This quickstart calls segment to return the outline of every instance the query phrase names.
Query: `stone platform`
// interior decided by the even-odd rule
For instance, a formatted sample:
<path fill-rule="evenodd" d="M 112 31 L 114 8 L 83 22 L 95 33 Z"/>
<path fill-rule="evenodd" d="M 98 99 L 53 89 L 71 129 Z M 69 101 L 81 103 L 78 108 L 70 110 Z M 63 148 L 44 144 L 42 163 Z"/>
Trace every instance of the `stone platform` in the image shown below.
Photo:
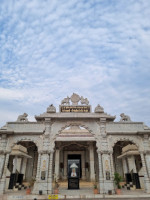
<path fill-rule="evenodd" d="M 129 200 L 136 199 L 143 200 L 150 199 L 150 194 L 147 194 L 143 191 L 145 190 L 133 190 L 135 191 L 130 190 L 122 189 L 122 194 L 120 195 L 106 195 L 98 194 L 94 195 L 93 192 L 93 183 L 91 182 L 81 181 L 80 184 L 80 189 L 78 190 L 68 190 L 67 187 L 67 183 L 65 180 L 64 182 L 60 182 L 59 192 L 58 197 L 58 199 L 68 199 L 66 200 L 73 199 L 90 199 L 88 200 L 97 199 L 106 199 L 104 200 L 111 199 L 123 199 L 121 200 L 127 199 L 131 199 Z M 15 192 L 13 191 L 9 191 L 5 194 L 0 196 L 0 200 L 48 200 L 48 195 L 32 195 L 34 194 L 26 195 L 26 190 L 22 190 L 22 191 Z"/>
<path fill-rule="evenodd" d="M 93 199 L 102 199 L 100 200 L 106 199 L 104 200 L 110 199 L 108 200 L 116 199 L 120 199 L 125 200 L 130 199 L 143 200 L 150 199 L 150 194 L 143 194 L 137 193 L 131 194 L 113 195 L 106 195 L 96 194 L 98 195 L 90 194 L 90 195 L 85 193 L 81 195 L 77 193 L 79 192 L 74 190 L 74 192 L 70 191 L 70 195 L 63 195 L 59 194 L 58 197 L 58 199 L 68 199 L 66 200 L 73 199 L 77 200 L 80 199 L 88 199 L 92 200 Z M 48 200 L 48 195 L 26 195 L 21 192 L 19 194 L 19 192 L 17 193 L 9 194 L 5 194 L 2 196 L 0 196 L 0 200 Z M 83 191 L 86 192 L 88 191 Z"/>

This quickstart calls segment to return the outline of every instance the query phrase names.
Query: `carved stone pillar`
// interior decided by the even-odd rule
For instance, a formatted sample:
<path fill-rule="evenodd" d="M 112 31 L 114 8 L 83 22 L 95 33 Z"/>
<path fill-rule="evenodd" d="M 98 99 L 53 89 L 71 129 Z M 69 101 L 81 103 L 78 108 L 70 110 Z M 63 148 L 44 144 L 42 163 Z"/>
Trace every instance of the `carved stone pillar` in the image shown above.
<path fill-rule="evenodd" d="M 15 156 L 13 160 L 13 173 L 16 173 L 17 165 L 17 156 Z"/>
<path fill-rule="evenodd" d="M 0 180 L 2 176 L 2 173 L 3 173 L 3 166 L 4 166 L 5 155 L 4 155 L 4 152 L 2 152 L 3 154 L 0 155 Z M 1 152 L 0 152 L 1 153 Z"/>
<path fill-rule="evenodd" d="M 99 169 L 99 190 L 100 194 L 103 194 L 104 192 L 104 187 L 103 180 L 104 182 L 103 177 L 103 170 L 102 159 L 102 155 L 100 151 L 97 151 L 98 155 L 98 159 Z"/>
<path fill-rule="evenodd" d="M 37 168 L 38 156 L 38 152 L 36 151 L 34 152 L 34 156 L 33 169 L 33 177 L 36 177 Z"/>
<path fill-rule="evenodd" d="M 89 152 L 87 148 L 85 151 L 85 163 L 87 163 L 87 165 L 85 169 L 86 179 L 88 182 L 90 180 L 89 173 L 90 175 L 89 170 L 89 164 L 88 166 L 89 162 Z"/>
<path fill-rule="evenodd" d="M 48 194 L 52 194 L 52 176 L 53 178 L 52 173 L 53 159 L 53 155 L 54 151 L 50 151 L 49 160 L 49 164 L 48 177 Z"/>
<path fill-rule="evenodd" d="M 38 156 L 37 172 L 36 177 L 36 181 L 34 185 L 34 190 L 33 188 L 32 194 L 39 194 L 39 190 L 42 190 L 43 192 L 43 194 L 48 194 L 48 188 L 49 188 L 48 184 L 49 180 L 48 181 L 49 165 L 49 151 L 41 151 Z"/>
<path fill-rule="evenodd" d="M 0 182 L 0 194 L 3 194 L 5 190 L 6 180 L 7 164 L 8 166 L 9 157 L 10 153 L 7 152 L 6 157 L 5 155 L 4 169 L 3 168 L 2 178 Z"/>
<path fill-rule="evenodd" d="M 134 155 L 129 156 L 127 158 L 128 160 L 129 172 L 133 171 L 135 174 L 137 172 L 135 163 L 135 159 Z"/>
<path fill-rule="evenodd" d="M 6 175 L 8 162 L 9 160 L 9 155 L 11 154 L 7 153 L 5 158 L 5 162 L 4 167 L 2 178 L 4 178 L 5 180 Z"/>
<path fill-rule="evenodd" d="M 148 177 L 147 172 L 145 160 L 144 155 L 143 153 L 140 153 L 141 157 L 142 164 L 144 173 L 145 178 L 146 177 Z"/>
<path fill-rule="evenodd" d="M 140 152 L 142 164 L 143 167 L 144 177 L 145 191 L 148 193 L 150 193 L 150 180 L 149 180 L 147 171 L 146 166 L 145 157 L 143 153 L 144 152 Z"/>
<path fill-rule="evenodd" d="M 63 179 L 64 171 L 63 162 L 64 164 L 64 153 L 60 148 L 60 161 L 61 165 L 60 170 L 60 174 L 59 178 L 62 180 Z"/>
<path fill-rule="evenodd" d="M 82 159 L 81 157 L 82 163 L 82 179 L 85 180 L 86 179 L 85 172 L 85 152 L 82 153 Z"/>
<path fill-rule="evenodd" d="M 22 161 L 21 173 L 24 174 L 24 178 L 25 178 L 26 168 L 27 162 L 27 158 L 25 156 Z"/>
<path fill-rule="evenodd" d="M 150 179 L 150 152 L 146 152 L 145 158 L 146 162 L 146 165 L 149 177 Z"/>
<path fill-rule="evenodd" d="M 93 143 L 90 143 L 89 149 L 90 159 L 90 179 L 91 181 L 95 181 L 95 176 L 94 163 L 94 154 Z"/>
<path fill-rule="evenodd" d="M 128 171 L 127 158 L 125 157 L 123 157 L 122 160 L 123 169 L 124 177 L 127 172 L 128 174 Z"/>
<path fill-rule="evenodd" d="M 59 178 L 59 168 L 60 164 L 59 160 L 60 154 L 60 150 L 58 149 L 56 149 L 55 154 L 55 174 L 58 180 Z"/>
<path fill-rule="evenodd" d="M 41 159 L 41 153 L 39 153 L 38 156 L 37 170 L 36 176 L 36 180 L 39 180 L 40 178 L 40 173 Z"/>
<path fill-rule="evenodd" d="M 114 167 L 113 156 L 113 152 L 110 152 L 110 157 L 111 171 L 111 179 L 114 180 Z"/>
<path fill-rule="evenodd" d="M 67 177 L 67 152 L 64 151 L 64 178 L 66 181 Z"/>

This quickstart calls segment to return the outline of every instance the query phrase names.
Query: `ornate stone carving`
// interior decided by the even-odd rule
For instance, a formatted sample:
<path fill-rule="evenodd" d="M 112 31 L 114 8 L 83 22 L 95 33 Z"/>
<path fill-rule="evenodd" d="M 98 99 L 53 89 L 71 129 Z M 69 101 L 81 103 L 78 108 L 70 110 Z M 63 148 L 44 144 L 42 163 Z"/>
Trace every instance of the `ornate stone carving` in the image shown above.
<path fill-rule="evenodd" d="M 54 135 L 53 133 L 51 140 L 54 140 L 55 141 L 58 136 L 59 138 L 59 136 L 62 132 L 63 130 L 71 126 L 72 125 L 76 125 L 84 128 L 89 131 L 89 132 L 95 139 L 96 142 L 98 139 L 98 133 L 97 135 L 96 130 L 94 130 L 92 126 L 89 126 L 89 124 L 87 122 L 85 123 L 74 120 L 76 121 L 72 121 L 72 120 L 70 121 L 65 122 L 62 124 L 63 125 L 59 127 L 57 131 L 56 130 Z"/>
<path fill-rule="evenodd" d="M 72 103 L 72 106 L 78 106 L 79 100 L 81 105 L 87 105 L 85 106 L 89 105 L 89 103 L 88 99 L 83 97 L 82 95 L 81 97 L 77 94 L 75 93 L 74 92 L 70 98 L 67 96 L 67 98 L 65 98 L 61 101 L 61 105 L 63 106 L 66 105 L 70 105 L 70 99 Z"/>
<path fill-rule="evenodd" d="M 78 105 L 78 103 L 80 100 L 80 96 L 78 94 L 74 93 L 73 93 L 70 99 L 71 99 L 72 105 Z"/>
<path fill-rule="evenodd" d="M 47 113 L 56 113 L 56 109 L 53 105 L 52 103 L 47 109 Z"/>
<path fill-rule="evenodd" d="M 11 150 L 15 144 L 16 145 L 18 142 L 25 141 L 31 141 L 35 143 L 38 149 L 39 152 L 42 148 L 43 143 L 41 138 L 38 136 L 39 137 L 31 136 L 22 136 L 24 135 L 21 136 L 17 137 L 19 136 L 11 137 L 10 137 L 7 143 L 6 151 L 7 149 L 7 151 L 11 151 Z"/>
<path fill-rule="evenodd" d="M 95 138 L 95 135 L 91 129 L 89 129 L 89 127 L 81 123 L 75 122 L 69 122 L 64 125 L 66 126 L 61 127 L 61 128 L 55 136 L 57 136 L 63 132 L 66 128 L 73 126 L 79 126 L 84 128 L 90 132 L 88 133 L 91 133 Z"/>
<path fill-rule="evenodd" d="M 94 112 L 97 113 L 104 113 L 104 111 L 103 107 L 101 107 L 98 103 L 97 107 L 96 107 Z"/>
<path fill-rule="evenodd" d="M 28 114 L 26 113 L 22 114 L 24 115 L 19 115 L 17 119 L 17 122 L 27 122 L 29 120 L 27 118 Z"/>
<path fill-rule="evenodd" d="M 73 135 L 75 135 L 79 137 L 82 135 L 86 136 L 89 137 L 87 136 L 92 136 L 93 138 L 93 135 L 89 132 L 90 131 L 85 128 L 75 124 L 71 124 L 70 126 L 60 132 L 62 133 L 58 134 L 61 136 L 63 135 L 66 136 L 70 135 L 68 136 Z"/>
<path fill-rule="evenodd" d="M 130 117 L 129 116 L 124 114 L 125 113 L 121 113 L 120 115 L 121 117 L 120 121 L 122 122 L 126 122 L 131 121 Z"/>
<path fill-rule="evenodd" d="M 69 103 L 70 98 L 67 96 L 67 98 L 65 98 L 61 101 L 61 105 L 70 105 L 70 101 Z"/>
<path fill-rule="evenodd" d="M 129 141 L 136 145 L 137 146 L 139 151 L 143 151 L 143 143 L 141 138 L 140 137 L 128 136 L 123 136 L 119 135 L 121 136 L 117 135 L 119 136 L 110 136 L 106 139 L 108 139 L 108 146 L 110 151 L 114 149 L 113 148 L 118 141 Z"/>
<path fill-rule="evenodd" d="M 100 124 L 99 122 L 100 130 L 100 134 L 103 138 L 103 139 L 107 137 L 106 132 L 106 118 L 100 118 Z"/>
<path fill-rule="evenodd" d="M 87 98 L 83 98 L 83 96 L 81 96 L 81 104 L 83 104 L 88 105 L 89 103 L 88 99 Z"/>
<path fill-rule="evenodd" d="M 46 138 L 50 137 L 51 129 L 51 127 L 52 123 L 51 118 L 46 118 L 45 121 L 45 128 L 44 137 Z"/>

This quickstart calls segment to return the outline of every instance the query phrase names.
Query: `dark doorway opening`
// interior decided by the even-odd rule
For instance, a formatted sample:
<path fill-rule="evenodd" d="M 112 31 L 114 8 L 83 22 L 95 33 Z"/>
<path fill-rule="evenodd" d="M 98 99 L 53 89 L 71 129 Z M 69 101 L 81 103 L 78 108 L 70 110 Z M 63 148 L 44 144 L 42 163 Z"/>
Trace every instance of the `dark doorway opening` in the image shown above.
<path fill-rule="evenodd" d="M 68 156 L 68 160 L 79 160 L 80 170 L 80 179 L 82 176 L 82 172 L 81 168 L 82 170 L 81 163 L 81 155 L 79 154 L 71 154 L 69 155 Z"/>

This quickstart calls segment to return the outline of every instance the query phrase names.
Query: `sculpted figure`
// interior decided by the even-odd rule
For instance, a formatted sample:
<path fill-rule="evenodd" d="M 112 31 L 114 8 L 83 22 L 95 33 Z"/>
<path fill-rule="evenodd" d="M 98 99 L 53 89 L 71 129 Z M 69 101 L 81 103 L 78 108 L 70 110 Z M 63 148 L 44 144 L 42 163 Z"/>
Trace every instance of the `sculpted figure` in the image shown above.
<path fill-rule="evenodd" d="M 109 165 L 108 160 L 105 160 L 105 170 L 109 171 L 107 170 L 109 170 Z"/>
<path fill-rule="evenodd" d="M 81 104 L 83 104 L 88 105 L 89 103 L 88 99 L 87 98 L 83 98 L 83 96 L 81 96 Z"/>
<path fill-rule="evenodd" d="M 61 105 L 67 104 L 65 105 L 70 105 L 70 101 L 69 103 L 70 98 L 67 96 L 67 98 L 65 98 L 61 101 Z"/>
<path fill-rule="evenodd" d="M 19 115 L 17 119 L 17 122 L 27 122 L 29 120 L 27 118 L 28 114 L 26 113 L 22 114 L 24 115 Z"/>
<path fill-rule="evenodd" d="M 129 116 L 124 114 L 125 113 L 121 113 L 120 115 L 121 117 L 120 121 L 131 121 L 130 117 Z"/>

